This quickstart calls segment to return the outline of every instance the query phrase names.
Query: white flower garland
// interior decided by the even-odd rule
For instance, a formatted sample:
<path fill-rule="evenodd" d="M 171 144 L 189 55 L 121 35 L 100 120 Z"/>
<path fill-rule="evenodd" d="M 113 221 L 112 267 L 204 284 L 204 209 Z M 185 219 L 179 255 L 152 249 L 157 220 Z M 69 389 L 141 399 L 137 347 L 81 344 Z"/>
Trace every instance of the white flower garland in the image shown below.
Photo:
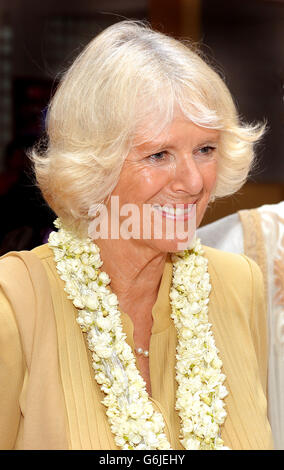
<path fill-rule="evenodd" d="M 95 378 L 105 395 L 103 402 L 107 409 L 106 413 L 117 445 L 123 449 L 148 450 L 162 450 L 171 448 L 164 432 L 165 423 L 161 414 L 155 411 L 146 391 L 146 384 L 137 369 L 134 355 L 123 334 L 117 296 L 109 289 L 110 279 L 106 273 L 99 270 L 102 265 L 98 246 L 90 239 L 78 239 L 72 232 L 65 230 L 58 218 L 54 224 L 59 230 L 50 234 L 49 245 L 53 250 L 59 276 L 65 281 L 65 290 L 78 311 L 78 323 L 87 336 L 87 344 L 92 353 L 93 367 L 95 371 Z M 223 384 L 225 377 L 221 372 L 222 363 L 218 356 L 207 315 L 210 289 L 209 275 L 207 271 L 207 259 L 203 257 L 203 250 L 198 239 L 193 249 L 173 255 L 173 276 L 170 298 L 172 309 L 172 316 L 177 330 L 178 338 L 176 361 L 176 377 L 178 385 L 176 407 L 181 418 L 181 442 L 186 449 L 225 449 L 220 434 L 220 427 L 226 416 L 222 399 L 228 394 Z"/>

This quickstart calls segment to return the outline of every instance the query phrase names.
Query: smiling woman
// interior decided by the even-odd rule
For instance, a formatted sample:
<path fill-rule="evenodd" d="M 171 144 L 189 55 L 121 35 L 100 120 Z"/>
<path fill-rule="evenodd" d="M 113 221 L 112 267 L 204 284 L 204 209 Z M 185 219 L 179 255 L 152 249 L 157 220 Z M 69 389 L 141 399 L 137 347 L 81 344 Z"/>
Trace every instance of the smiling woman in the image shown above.
<path fill-rule="evenodd" d="M 265 126 L 241 123 L 227 86 L 193 47 L 159 33 L 140 23 L 125 21 L 112 26 L 94 38 L 65 74 L 50 104 L 47 124 L 48 146 L 44 153 L 35 148 L 31 153 L 39 188 L 58 217 L 48 243 L 29 252 L 9 253 L 0 259 L 0 345 L 1 349 L 0 384 L 0 447 L 12 449 L 123 449 L 131 450 L 194 449 L 271 449 L 273 445 L 266 404 L 266 376 L 267 352 L 263 284 L 259 267 L 247 257 L 229 254 L 203 246 L 195 236 L 195 227 L 200 224 L 210 200 L 233 193 L 244 183 L 254 160 L 254 144 L 262 135 Z M 108 235 L 95 237 L 94 227 L 105 220 L 97 216 L 103 206 Z M 131 233 L 127 218 L 129 208 L 134 208 Z M 179 243 L 184 232 L 187 244 L 181 249 Z M 132 231 L 138 227 L 142 229 L 137 237 Z M 174 227 L 169 238 L 168 227 Z"/>

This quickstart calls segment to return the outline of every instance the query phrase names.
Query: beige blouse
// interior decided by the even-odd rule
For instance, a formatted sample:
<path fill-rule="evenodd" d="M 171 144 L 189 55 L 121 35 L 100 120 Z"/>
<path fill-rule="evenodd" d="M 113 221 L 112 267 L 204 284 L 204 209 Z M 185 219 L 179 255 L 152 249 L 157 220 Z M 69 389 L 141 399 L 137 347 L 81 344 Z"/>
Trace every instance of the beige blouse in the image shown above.
<path fill-rule="evenodd" d="M 46 244 L 28 252 L 11 252 L 0 259 L 0 449 L 117 449 L 101 402 L 103 395 L 94 378 L 89 352 L 86 346 L 84 335 L 76 322 L 76 310 L 64 291 L 64 284 L 57 274 L 51 251 Z M 230 394 L 225 398 L 227 417 L 221 431 L 225 444 L 232 449 L 273 449 L 271 430 L 267 418 L 266 386 L 267 376 L 267 348 L 265 307 L 262 275 L 257 265 L 245 256 L 231 254 L 205 247 L 212 287 L 209 308 L 209 316 L 226 377 L 225 384 Z M 179 441 L 180 421 L 175 408 L 175 363 L 176 331 L 170 316 L 169 292 L 172 272 L 172 265 L 168 257 L 165 267 L 156 303 L 153 308 L 153 325 L 150 346 L 150 371 L 153 405 L 163 414 L 166 427 L 166 433 L 173 449 L 184 449 Z M 130 345 L 134 349 L 132 321 L 126 314 L 122 313 L 123 327 Z"/>

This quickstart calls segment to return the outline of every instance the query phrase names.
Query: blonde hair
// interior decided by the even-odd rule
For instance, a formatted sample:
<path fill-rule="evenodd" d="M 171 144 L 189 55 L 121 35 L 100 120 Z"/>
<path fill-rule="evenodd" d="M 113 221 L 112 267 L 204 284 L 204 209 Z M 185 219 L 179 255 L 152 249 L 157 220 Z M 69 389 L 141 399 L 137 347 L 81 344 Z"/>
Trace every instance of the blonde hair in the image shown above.
<path fill-rule="evenodd" d="M 264 125 L 247 125 L 241 122 L 231 95 L 222 79 L 192 46 L 155 31 L 141 22 L 123 21 L 107 28 L 90 42 L 62 78 L 58 88 L 49 106 L 47 121 L 48 146 L 44 152 L 35 148 L 31 153 L 37 181 L 45 199 L 58 216 L 68 225 L 81 232 L 86 230 L 91 217 L 89 213 L 90 206 L 103 202 L 110 194 L 117 183 L 123 163 L 134 143 L 135 138 L 139 135 L 140 143 L 150 141 L 172 122 L 174 110 L 177 106 L 188 119 L 200 126 L 221 130 L 217 183 L 213 197 L 223 197 L 235 192 L 245 183 L 254 160 L 254 144 L 264 132 Z"/>

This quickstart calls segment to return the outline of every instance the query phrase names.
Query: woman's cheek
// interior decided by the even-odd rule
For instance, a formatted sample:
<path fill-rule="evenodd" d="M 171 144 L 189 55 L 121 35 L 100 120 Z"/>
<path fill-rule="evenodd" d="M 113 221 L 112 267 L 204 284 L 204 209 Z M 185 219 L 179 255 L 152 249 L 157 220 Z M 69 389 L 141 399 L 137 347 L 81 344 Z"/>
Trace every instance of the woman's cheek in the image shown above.
<path fill-rule="evenodd" d="M 132 163 L 123 169 L 118 183 L 112 194 L 120 196 L 120 203 L 138 203 L 136 204 L 146 203 L 153 197 L 164 189 L 170 181 L 174 170 L 165 165 L 164 167 L 160 166 L 158 167 L 150 164 Z"/>
<path fill-rule="evenodd" d="M 205 178 L 206 178 L 206 187 L 207 191 L 212 192 L 212 191 L 215 187 L 217 179 L 217 170 L 218 168 L 217 159 L 213 159 L 208 165 Z"/>
<path fill-rule="evenodd" d="M 129 200 L 129 202 L 146 203 L 157 194 L 168 184 L 169 180 L 169 176 L 167 171 L 157 171 L 157 169 L 149 168 L 144 168 L 139 171 L 136 175 L 131 178 L 130 189 L 127 196 Z"/>
<path fill-rule="evenodd" d="M 141 193 L 143 193 L 144 202 L 146 202 L 157 194 L 163 191 L 167 186 L 173 177 L 173 169 L 167 166 L 161 167 L 148 166 L 141 169 L 141 171 L 138 176 L 136 188 L 141 188 Z"/>

